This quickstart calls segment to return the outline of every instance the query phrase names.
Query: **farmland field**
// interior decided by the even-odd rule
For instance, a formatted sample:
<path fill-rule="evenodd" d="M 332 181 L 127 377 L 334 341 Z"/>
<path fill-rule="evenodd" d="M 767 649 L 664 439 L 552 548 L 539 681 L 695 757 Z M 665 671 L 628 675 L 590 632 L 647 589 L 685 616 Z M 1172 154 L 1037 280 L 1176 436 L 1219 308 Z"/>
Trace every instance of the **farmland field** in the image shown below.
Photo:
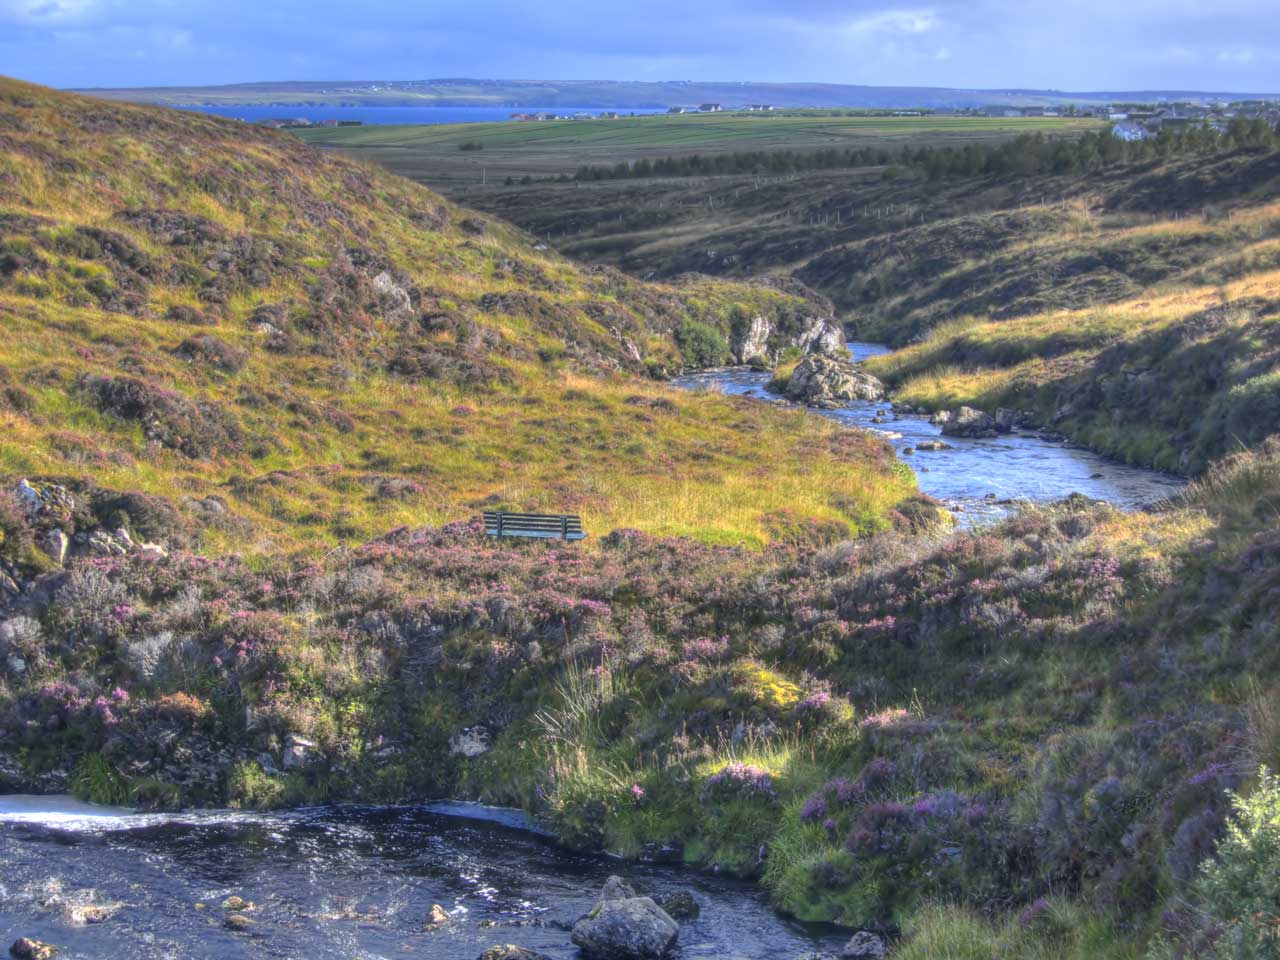
<path fill-rule="evenodd" d="M 298 135 L 312 144 L 338 149 L 374 161 L 421 182 L 435 184 L 529 175 L 537 177 L 573 173 L 578 167 L 684 154 L 763 150 L 917 146 L 999 141 L 1022 134 L 1076 135 L 1098 127 L 1100 121 L 1076 118 L 931 116 L 898 117 L 824 111 L 788 111 L 771 114 L 736 113 L 623 117 L 612 120 L 513 122 L 410 126 L 370 126 L 301 130 Z"/>

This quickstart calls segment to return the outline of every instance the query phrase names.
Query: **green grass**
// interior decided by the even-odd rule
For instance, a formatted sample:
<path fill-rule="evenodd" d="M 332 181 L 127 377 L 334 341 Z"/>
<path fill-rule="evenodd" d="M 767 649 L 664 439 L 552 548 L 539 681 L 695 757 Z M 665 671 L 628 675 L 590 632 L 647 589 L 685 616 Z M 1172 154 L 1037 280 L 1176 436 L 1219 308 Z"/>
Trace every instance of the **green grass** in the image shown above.
<path fill-rule="evenodd" d="M 570 159 L 579 152 L 641 148 L 685 153 L 696 147 L 720 149 L 850 145 L 926 137 L 954 137 L 960 139 L 990 139 L 1027 133 L 1057 134 L 1096 129 L 1099 121 L 1063 118 L 998 118 L 943 116 L 905 117 L 830 116 L 823 113 L 790 112 L 776 115 L 726 112 L 716 114 L 652 115 L 603 120 L 473 123 L 426 125 L 377 125 L 299 130 L 295 133 L 309 143 L 346 148 L 374 146 L 423 149 L 456 150 L 465 142 L 480 144 L 484 149 L 523 150 L 561 153 Z"/>
<path fill-rule="evenodd" d="M 264 556 L 287 550 L 321 551 L 395 528 L 468 519 L 486 505 L 580 513 L 595 536 L 621 526 L 760 548 L 769 538 L 768 516 L 785 508 L 856 531 L 883 527 L 889 509 L 914 490 L 883 445 L 814 418 L 711 395 L 693 396 L 653 383 L 645 372 L 681 368 L 678 330 L 699 330 L 718 345 L 735 315 L 802 316 L 812 308 L 802 294 L 704 279 L 672 287 L 583 271 L 498 221 L 484 221 L 391 174 L 308 149 L 291 137 L 204 116 L 83 100 L 8 81 L 0 83 L 0 107 L 27 101 L 0 161 L 0 214 L 37 218 L 5 235 L 0 251 L 17 265 L 0 280 L 6 341 L 0 345 L 1 389 L 21 391 L 25 411 L 0 397 L 0 467 L 7 475 L 86 476 L 97 486 L 200 499 L 220 496 L 243 522 L 203 530 L 205 546 Z M 81 383 L 88 376 L 130 378 L 194 404 L 215 404 L 243 435 L 239 448 L 194 457 L 149 439 L 140 423 L 97 409 Z M 156 209 L 203 218 L 215 239 L 193 245 L 129 219 Z M 225 369 L 190 360 L 180 345 L 202 334 L 243 355 L 243 365 Z M 419 302 L 391 315 L 368 284 L 389 269 Z M 56 142 L 69 160 L 64 170 L 39 160 L 42 145 Z M 225 281 L 206 264 L 220 250 L 230 258 Z M 205 315 L 200 326 L 170 317 L 174 307 Z M 97 240 L 105 234 L 137 267 L 128 267 Z M 271 337 L 254 314 L 274 308 Z M 352 254 L 380 265 L 352 266 Z M 85 132 L 95 122 L 112 133 Z"/>

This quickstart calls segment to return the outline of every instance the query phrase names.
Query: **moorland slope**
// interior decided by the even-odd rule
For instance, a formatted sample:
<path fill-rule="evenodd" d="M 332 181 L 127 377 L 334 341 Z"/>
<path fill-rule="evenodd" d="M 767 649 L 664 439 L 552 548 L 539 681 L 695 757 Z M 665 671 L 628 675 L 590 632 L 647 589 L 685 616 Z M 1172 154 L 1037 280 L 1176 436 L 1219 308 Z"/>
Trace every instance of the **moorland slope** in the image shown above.
<path fill-rule="evenodd" d="M 407 801 L 446 795 L 522 805 L 572 846 L 681 861 L 759 879 L 788 913 L 879 931 L 906 957 L 1225 957 L 1274 943 L 1277 791 L 1258 769 L 1279 767 L 1280 449 L 1273 438 L 1215 464 L 1181 501 L 1134 515 L 1076 499 L 979 530 L 944 533 L 881 444 L 792 412 L 667 391 L 640 374 L 725 353 L 742 318 L 768 317 L 780 331 L 813 319 L 813 299 L 798 288 L 705 281 L 659 286 L 571 266 L 519 234 L 387 174 L 314 152 L 285 137 L 162 110 L 108 105 L 6 81 L 0 89 L 0 316 L 4 316 L 0 523 L 0 787 L 155 806 Z M 494 543 L 483 535 L 470 504 L 490 501 L 580 507 L 598 536 L 584 545 Z M 1232 790 L 1245 798 L 1240 829 L 1228 834 Z"/>

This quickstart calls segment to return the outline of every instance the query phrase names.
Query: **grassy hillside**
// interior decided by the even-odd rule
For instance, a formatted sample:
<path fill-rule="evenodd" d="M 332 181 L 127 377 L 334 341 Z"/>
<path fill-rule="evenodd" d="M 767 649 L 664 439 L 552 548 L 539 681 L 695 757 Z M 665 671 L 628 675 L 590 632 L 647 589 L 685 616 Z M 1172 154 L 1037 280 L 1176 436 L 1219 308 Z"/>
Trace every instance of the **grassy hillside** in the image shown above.
<path fill-rule="evenodd" d="M 0 419 L 5 429 L 0 474 L 75 477 L 98 487 L 179 496 L 196 505 L 215 497 L 228 511 L 211 524 L 198 505 L 186 511 L 209 542 L 264 553 L 366 539 L 399 524 L 461 519 L 489 504 L 579 511 L 596 532 L 619 526 L 759 544 L 767 540 L 768 516 L 783 508 L 856 527 L 875 526 L 911 486 L 880 445 L 799 416 L 669 391 L 635 376 L 720 357 L 734 319 L 764 315 L 785 331 L 831 308 L 797 286 L 737 285 L 697 279 L 680 285 L 645 285 L 612 271 L 578 269 L 504 225 L 466 212 L 397 177 L 303 147 L 294 138 L 207 117 L 92 101 L 6 81 L 0 87 L 0 311 L 7 336 L 0 346 Z M 679 345 L 694 343 L 700 355 L 687 362 Z"/>
<path fill-rule="evenodd" d="M 238 125 L 144 108 L 112 106 L 6 81 L 0 89 L 0 377 L 0 790 L 67 791 L 101 802 L 242 807 L 453 796 L 524 805 L 573 847 L 676 860 L 758 879 L 787 913 L 881 931 L 904 957 L 1226 958 L 1280 929 L 1273 898 L 1280 796 L 1260 768 L 1280 769 L 1280 537 L 1280 450 L 1267 406 L 1216 407 L 1224 396 L 1268 397 L 1249 363 L 1272 363 L 1272 208 L 1259 204 L 1218 224 L 1104 226 L 1111 243 L 1194 245 L 1206 229 L 1222 255 L 1196 283 L 1156 284 L 1086 313 L 1058 310 L 950 326 L 884 371 L 923 398 L 932 364 L 962 344 L 995 370 L 1089 365 L 1119 345 L 1140 354 L 1259 442 L 1215 464 L 1181 501 L 1132 515 L 1076 498 L 980 530 L 945 532 L 881 444 L 811 417 L 709 395 L 676 395 L 643 375 L 722 354 L 735 325 L 754 315 L 801 326 L 826 305 L 797 285 L 696 280 L 656 285 L 574 265 L 401 179 Z M 487 503 L 580 508 L 597 537 L 583 545 L 494 543 L 474 516 Z M 1144 416 L 1187 416 L 1122 363 L 1117 372 Z M 1127 190 L 1134 207 L 1178 181 Z M 45 556 L 67 534 L 74 541 L 65 567 Z M 1086 213 L 1042 208 L 1037 223 Z M 1099 412 L 1129 409 L 1104 390 Z"/>
<path fill-rule="evenodd" d="M 575 257 L 658 277 L 693 270 L 726 276 L 789 274 L 831 298 L 853 336 L 911 348 L 872 366 L 906 402 L 930 409 L 967 405 L 1024 409 L 1036 420 L 1097 449 L 1142 464 L 1195 473 L 1223 454 L 1254 443 L 1275 429 L 1275 272 L 1279 267 L 1280 150 L 1208 144 L 1198 149 L 1071 174 L 925 177 L 920 169 L 881 168 L 803 172 L 783 176 L 654 178 L 565 185 L 539 184 L 460 191 L 471 201 L 525 226 Z"/>

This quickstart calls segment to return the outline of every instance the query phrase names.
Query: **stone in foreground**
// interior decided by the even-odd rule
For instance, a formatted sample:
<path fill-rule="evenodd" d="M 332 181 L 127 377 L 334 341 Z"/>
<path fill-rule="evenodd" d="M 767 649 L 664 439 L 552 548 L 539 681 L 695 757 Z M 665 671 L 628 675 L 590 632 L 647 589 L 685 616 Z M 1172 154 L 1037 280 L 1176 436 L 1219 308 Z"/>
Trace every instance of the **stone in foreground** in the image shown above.
<path fill-rule="evenodd" d="M 572 930 L 572 940 L 592 960 L 656 960 L 666 955 L 675 944 L 679 933 L 679 925 L 648 896 L 617 900 L 603 900 L 585 917 L 577 922 Z"/>

